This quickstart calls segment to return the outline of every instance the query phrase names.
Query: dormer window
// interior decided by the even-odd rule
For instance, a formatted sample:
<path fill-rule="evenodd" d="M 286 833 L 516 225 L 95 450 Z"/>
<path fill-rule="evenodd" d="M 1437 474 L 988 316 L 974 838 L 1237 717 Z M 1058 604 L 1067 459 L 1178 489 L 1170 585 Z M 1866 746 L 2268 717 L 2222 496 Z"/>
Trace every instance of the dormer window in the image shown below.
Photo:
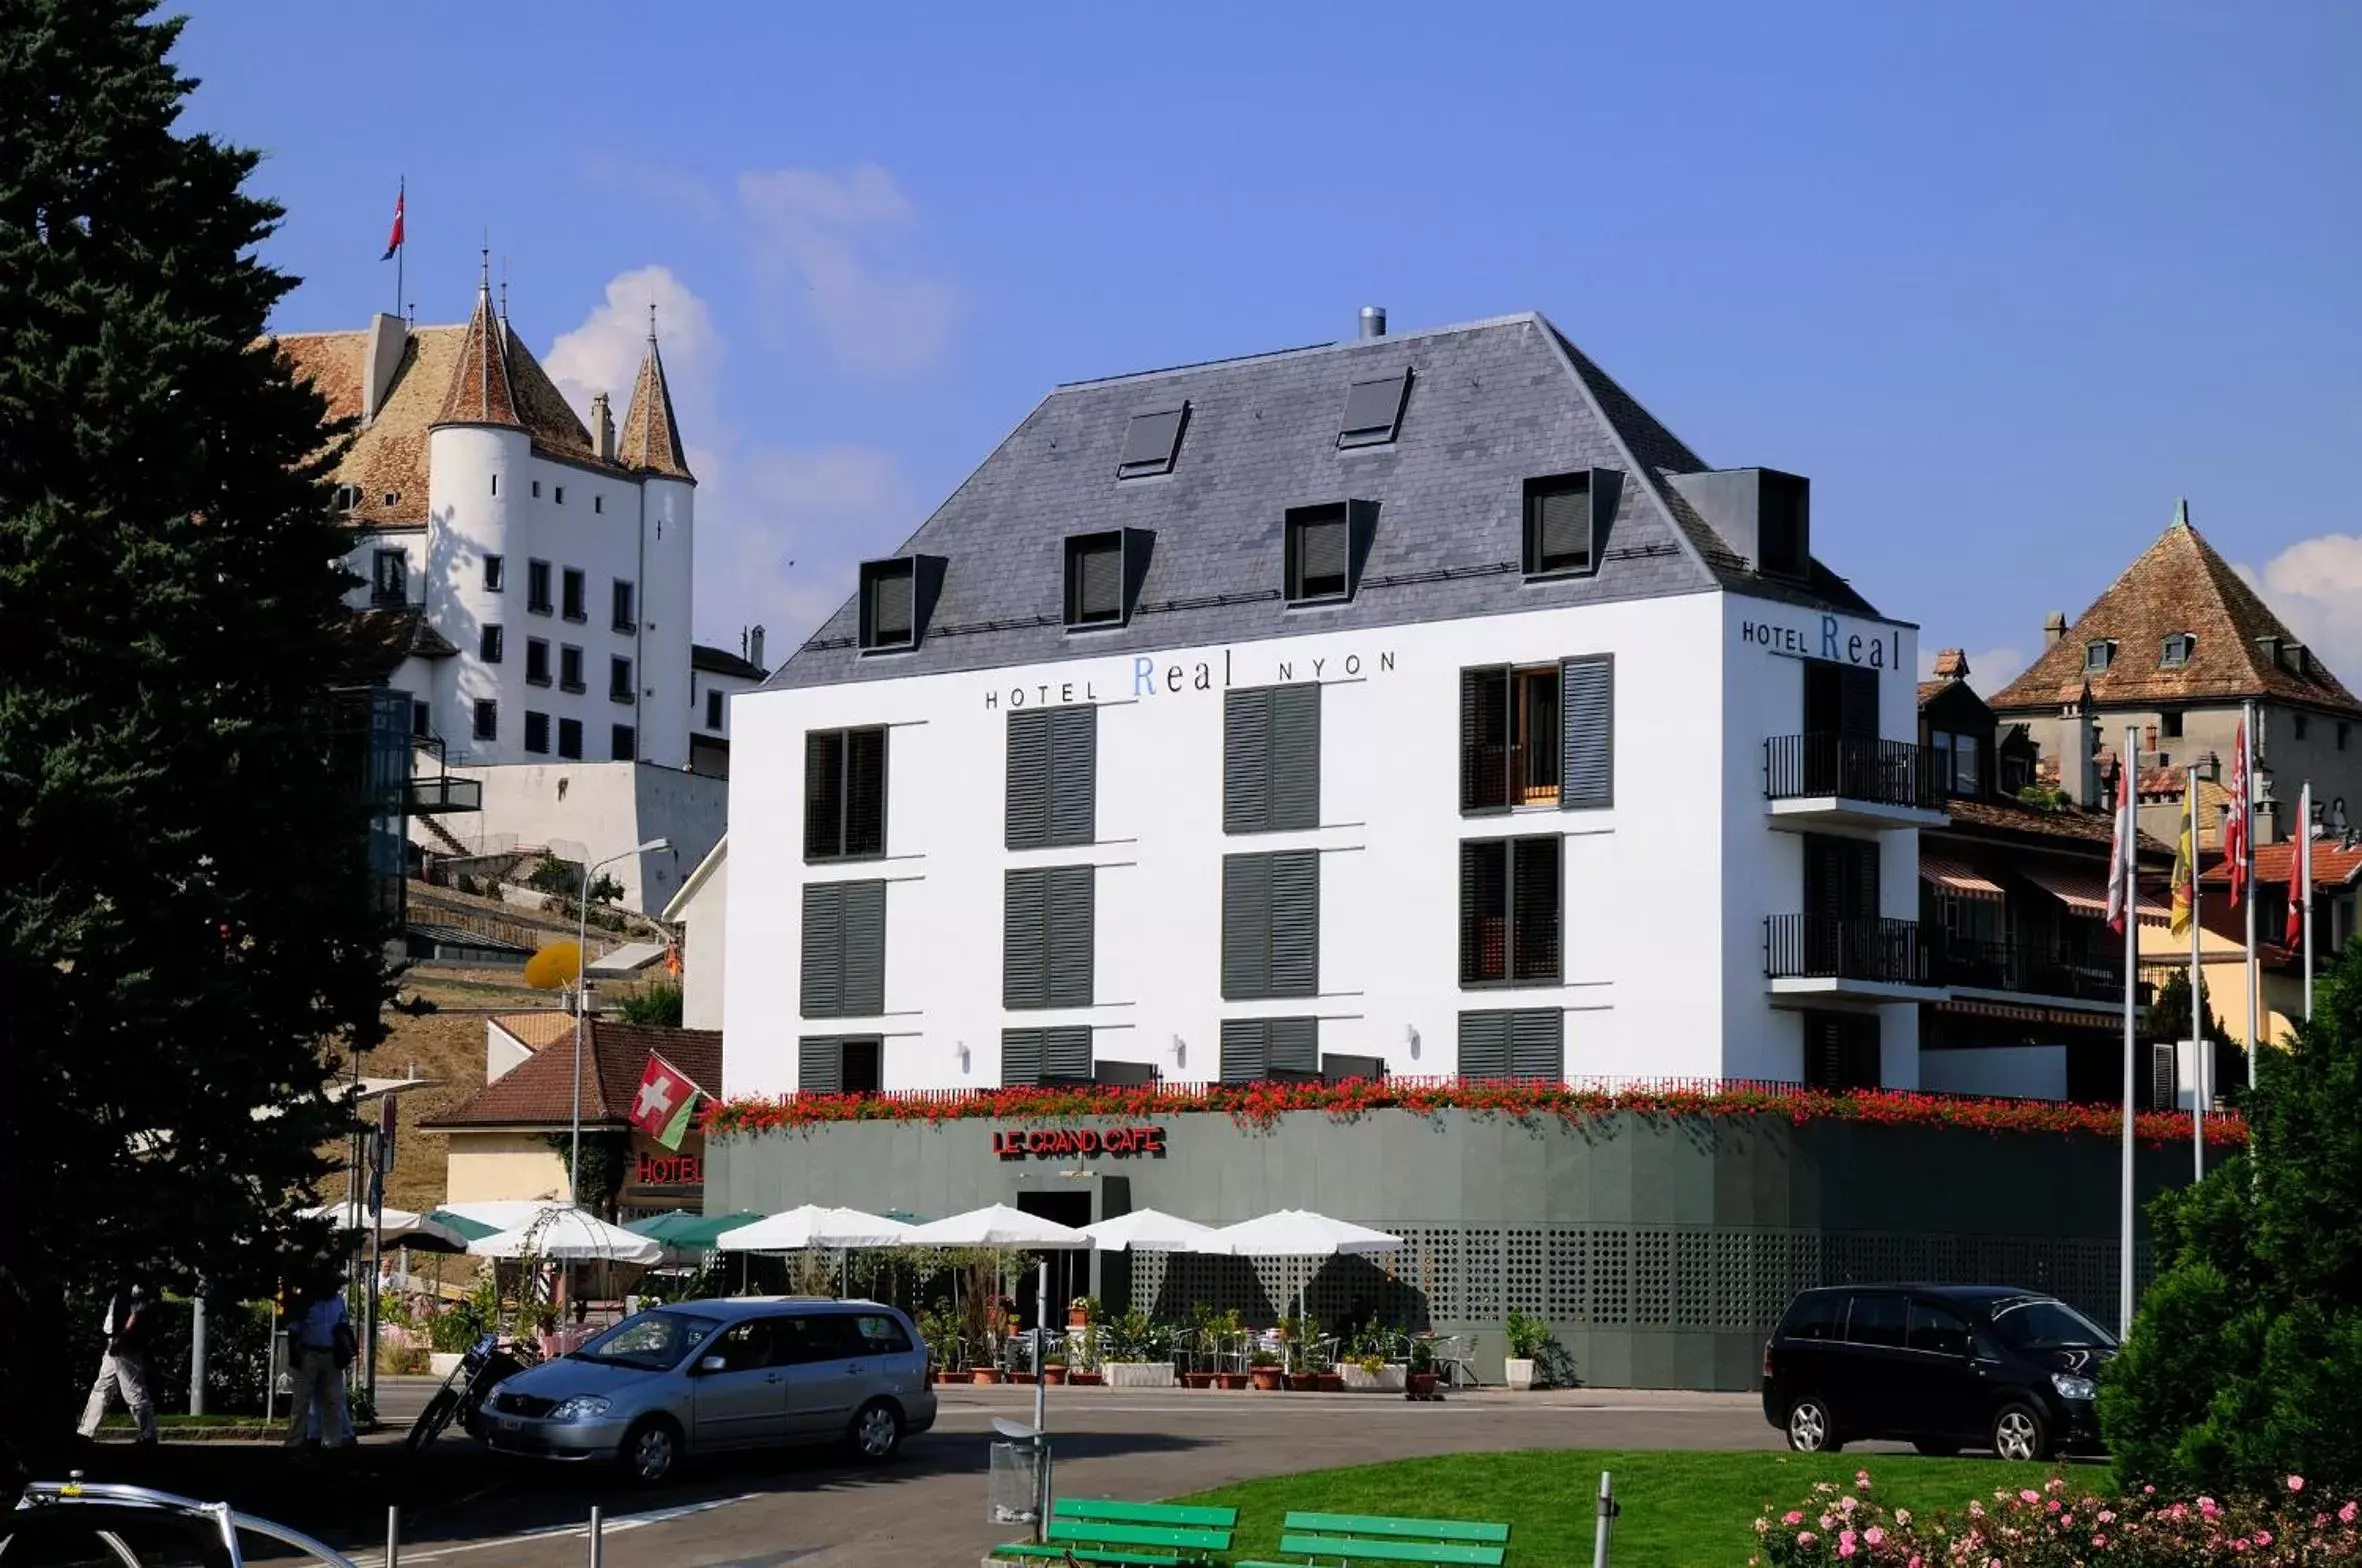
<path fill-rule="evenodd" d="M 1175 465 L 1178 448 L 1188 416 L 1189 405 L 1184 401 L 1177 406 L 1134 413 L 1129 421 L 1118 469 L 1118 480 L 1170 473 Z"/>
<path fill-rule="evenodd" d="M 865 563 L 861 568 L 860 615 L 860 645 L 864 651 L 882 651 L 912 648 L 916 642 L 915 601 L 915 560 L 906 557 Z"/>
<path fill-rule="evenodd" d="M 2095 640 L 2087 643 L 2084 670 L 2087 674 L 2104 672 L 2110 668 L 2115 645 L 2111 640 Z"/>
<path fill-rule="evenodd" d="M 362 493 L 358 485 L 344 484 L 336 488 L 336 505 L 338 510 L 349 513 L 357 509 L 361 503 Z"/>
<path fill-rule="evenodd" d="M 1616 503 L 1615 474 L 1602 470 L 1589 471 L 1525 481 L 1524 573 L 1528 578 L 1596 573 L 1608 517 Z"/>
<path fill-rule="evenodd" d="M 2164 638 L 2160 667 L 2167 668 L 2181 668 L 2187 665 L 2194 651 L 2195 643 L 2194 633 L 2179 633 Z"/>
<path fill-rule="evenodd" d="M 1761 473 L 1757 522 L 1757 568 L 1762 574 L 1795 579 L 1808 577 L 1810 566 L 1809 481 L 1803 477 L 1767 470 Z"/>
<path fill-rule="evenodd" d="M 1290 509 L 1285 518 L 1285 594 L 1288 605 L 1348 601 L 1351 597 L 1351 534 L 1349 508 L 1345 503 Z"/>
<path fill-rule="evenodd" d="M 1152 534 L 1147 530 L 1125 529 L 1073 536 L 1065 542 L 1065 623 L 1071 631 L 1127 624 L 1138 585 L 1144 575 Z"/>
<path fill-rule="evenodd" d="M 1407 368 L 1379 377 L 1352 382 L 1336 445 L 1341 449 L 1387 444 L 1395 440 L 1411 374 Z"/>

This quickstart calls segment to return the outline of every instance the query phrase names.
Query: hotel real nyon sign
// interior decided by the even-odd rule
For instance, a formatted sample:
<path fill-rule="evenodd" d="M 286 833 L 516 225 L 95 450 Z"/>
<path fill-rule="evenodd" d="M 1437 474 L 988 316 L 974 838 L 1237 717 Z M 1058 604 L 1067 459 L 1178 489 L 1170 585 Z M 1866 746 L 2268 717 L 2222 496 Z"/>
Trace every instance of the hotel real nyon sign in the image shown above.
<path fill-rule="evenodd" d="M 987 687 L 982 697 L 986 709 L 1145 700 L 1165 695 L 1225 689 L 1241 681 L 1245 683 L 1354 680 L 1395 670 L 1396 656 L 1394 650 L 1330 652 L 1314 656 L 1294 654 L 1276 659 L 1264 653 L 1234 660 L 1234 650 L 1224 648 L 1218 656 L 1187 659 L 1141 655 L 1131 658 L 1128 669 L 1096 667 L 1082 677 Z"/>
<path fill-rule="evenodd" d="M 1813 624 L 1804 627 L 1767 620 L 1746 619 L 1740 625 L 1742 644 L 1756 646 L 1774 655 L 1843 663 L 1875 669 L 1901 668 L 1900 628 L 1848 622 L 1835 615 L 1825 613 L 1812 618 Z"/>

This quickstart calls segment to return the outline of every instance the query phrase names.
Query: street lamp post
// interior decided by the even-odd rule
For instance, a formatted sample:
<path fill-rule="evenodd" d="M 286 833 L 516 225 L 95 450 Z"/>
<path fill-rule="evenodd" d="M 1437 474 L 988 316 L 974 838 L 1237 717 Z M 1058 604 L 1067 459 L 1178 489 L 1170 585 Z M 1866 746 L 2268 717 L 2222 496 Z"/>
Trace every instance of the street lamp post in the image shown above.
<path fill-rule="evenodd" d="M 568 1199 L 570 1207 L 579 1207 L 579 1174 L 582 1046 L 587 993 L 587 907 L 591 878 L 597 870 L 633 856 L 670 849 L 669 840 L 661 835 L 598 862 L 585 864 L 579 891 L 578 910 L 577 979 L 575 990 L 575 1011 L 571 1143 L 568 1174 Z"/>

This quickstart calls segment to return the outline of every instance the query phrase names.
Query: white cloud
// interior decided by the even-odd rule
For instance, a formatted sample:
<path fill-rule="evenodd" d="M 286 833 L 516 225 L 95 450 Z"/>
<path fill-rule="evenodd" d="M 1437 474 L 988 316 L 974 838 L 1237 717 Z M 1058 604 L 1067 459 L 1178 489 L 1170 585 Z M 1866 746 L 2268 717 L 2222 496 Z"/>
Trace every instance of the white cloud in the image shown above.
<path fill-rule="evenodd" d="M 724 348 L 705 302 L 665 266 L 649 266 L 615 276 L 606 286 L 603 302 L 577 327 L 558 336 L 544 358 L 544 368 L 586 421 L 592 393 L 608 392 L 616 421 L 621 424 L 646 346 L 650 307 L 653 303 L 667 380 L 685 434 L 704 437 L 720 427 L 716 393 Z"/>
<path fill-rule="evenodd" d="M 2362 536 L 2331 533 L 2300 541 L 2271 559 L 2259 573 L 2246 565 L 2235 568 L 2306 644 L 2318 651 L 2329 668 L 2350 684 L 2362 678 Z"/>
<path fill-rule="evenodd" d="M 839 176 L 807 168 L 748 171 L 737 177 L 740 201 L 751 228 L 755 272 L 778 330 L 792 337 L 799 327 L 812 331 L 841 366 L 865 375 L 884 378 L 906 375 L 934 363 L 947 345 L 960 306 L 952 285 L 909 264 L 904 255 L 906 237 L 918 226 L 918 212 L 886 169 L 864 163 Z"/>

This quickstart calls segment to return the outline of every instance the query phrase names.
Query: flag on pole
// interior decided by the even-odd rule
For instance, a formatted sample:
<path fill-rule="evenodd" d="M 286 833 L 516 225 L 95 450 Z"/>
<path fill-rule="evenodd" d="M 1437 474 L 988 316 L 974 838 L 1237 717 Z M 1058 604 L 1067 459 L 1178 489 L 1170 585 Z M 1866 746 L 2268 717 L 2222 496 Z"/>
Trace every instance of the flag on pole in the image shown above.
<path fill-rule="evenodd" d="M 2135 842 L 2132 765 L 2120 760 L 2118 767 L 2118 797 L 2111 851 L 2106 916 L 2109 926 L 2121 934 L 2135 902 L 2135 858 L 2133 852 Z"/>
<path fill-rule="evenodd" d="M 2172 872 L 2170 930 L 2175 935 L 2187 934 L 2191 930 L 2195 899 L 2194 824 L 2196 808 L 2196 792 L 2194 788 L 2188 792 L 2186 806 L 2179 832 L 2176 854 Z"/>
<path fill-rule="evenodd" d="M 380 261 L 392 259 L 404 244 L 405 228 L 406 179 L 398 188 L 397 202 L 387 245 Z"/>
<path fill-rule="evenodd" d="M 2296 839 L 2291 845 L 2291 858 L 2288 887 L 2285 945 L 2292 948 L 2298 947 L 2302 939 L 2310 892 L 2309 871 L 2311 827 L 2310 816 L 2310 787 L 2308 782 L 2301 792 Z"/>
<path fill-rule="evenodd" d="M 2252 822 L 2252 790 L 2249 767 L 2249 743 L 2246 723 L 2242 721 L 2237 730 L 2236 747 L 2230 786 L 2231 801 L 2224 827 L 2224 848 L 2227 860 L 2231 903 L 2237 906 L 2246 890 Z"/>
<path fill-rule="evenodd" d="M 690 1127 L 694 1106 L 701 1092 L 694 1083 L 655 1052 L 651 1052 L 628 1119 L 631 1124 L 646 1132 L 668 1150 L 678 1150 Z"/>

